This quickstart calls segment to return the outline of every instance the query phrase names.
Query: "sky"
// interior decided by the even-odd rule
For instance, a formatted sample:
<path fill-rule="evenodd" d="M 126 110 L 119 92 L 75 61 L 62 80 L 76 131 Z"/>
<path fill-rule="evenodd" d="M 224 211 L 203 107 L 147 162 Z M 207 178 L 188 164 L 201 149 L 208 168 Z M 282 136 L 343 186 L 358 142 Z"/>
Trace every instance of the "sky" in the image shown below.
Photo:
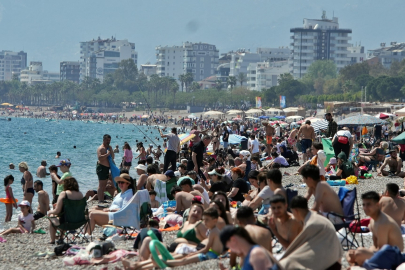
<path fill-rule="evenodd" d="M 28 61 L 42 61 L 44 69 L 50 71 L 59 71 L 59 62 L 64 61 L 78 61 L 80 57 L 79 42 L 114 36 L 118 39 L 127 39 L 135 44 L 138 55 L 138 66 L 147 62 L 156 63 L 155 46 L 180 45 L 185 41 L 215 44 L 220 54 L 241 48 L 249 49 L 255 52 L 257 47 L 271 47 L 290 46 L 290 28 L 301 27 L 304 18 L 320 19 L 324 9 L 328 18 L 339 17 L 340 28 L 349 28 L 353 30 L 351 43 L 361 43 L 366 49 L 376 49 L 382 41 L 388 44 L 392 41 L 405 42 L 404 31 L 399 30 L 405 25 L 405 0 L 382 1 L 378 0 L 217 0 L 113 0 L 0 0 L 0 50 L 25 51 L 28 55 Z"/>

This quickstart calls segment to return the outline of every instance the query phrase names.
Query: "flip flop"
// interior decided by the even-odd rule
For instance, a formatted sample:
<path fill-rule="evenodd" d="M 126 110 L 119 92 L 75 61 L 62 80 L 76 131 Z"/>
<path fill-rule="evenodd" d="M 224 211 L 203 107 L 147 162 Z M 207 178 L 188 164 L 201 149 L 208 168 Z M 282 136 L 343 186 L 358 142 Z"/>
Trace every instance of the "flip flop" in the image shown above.
<path fill-rule="evenodd" d="M 41 234 L 46 234 L 46 232 L 41 228 L 39 229 L 34 231 L 34 233 Z"/>
<path fill-rule="evenodd" d="M 0 243 L 4 243 L 8 241 L 7 240 L 1 237 L 0 238 Z"/>

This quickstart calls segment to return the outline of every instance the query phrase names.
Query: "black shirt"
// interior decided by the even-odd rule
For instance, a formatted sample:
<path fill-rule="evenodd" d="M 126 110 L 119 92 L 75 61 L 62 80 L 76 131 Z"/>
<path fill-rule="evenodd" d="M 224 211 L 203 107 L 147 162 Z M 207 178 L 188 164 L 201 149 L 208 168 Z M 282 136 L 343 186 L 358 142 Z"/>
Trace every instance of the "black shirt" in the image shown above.
<path fill-rule="evenodd" d="M 239 188 L 238 192 L 237 193 L 232 199 L 234 201 L 238 201 L 242 202 L 244 199 L 243 194 L 247 194 L 249 190 L 249 187 L 245 180 L 241 178 L 238 179 L 233 182 L 233 183 L 232 187 Z"/>
<path fill-rule="evenodd" d="M 225 182 L 221 181 L 216 182 L 211 184 L 210 192 L 214 193 L 218 191 L 222 191 L 226 193 L 228 190 L 227 191 L 227 186 Z"/>
<path fill-rule="evenodd" d="M 374 129 L 374 136 L 379 137 L 381 137 L 382 127 L 381 125 L 376 125 Z"/>
<path fill-rule="evenodd" d="M 203 166 L 203 154 L 205 153 L 206 147 L 203 142 L 204 141 L 200 141 L 192 146 L 192 152 L 196 153 L 196 158 L 197 164 L 199 168 Z"/>
<path fill-rule="evenodd" d="M 225 128 L 223 135 L 223 142 L 228 142 L 229 138 L 229 132 L 227 128 Z"/>

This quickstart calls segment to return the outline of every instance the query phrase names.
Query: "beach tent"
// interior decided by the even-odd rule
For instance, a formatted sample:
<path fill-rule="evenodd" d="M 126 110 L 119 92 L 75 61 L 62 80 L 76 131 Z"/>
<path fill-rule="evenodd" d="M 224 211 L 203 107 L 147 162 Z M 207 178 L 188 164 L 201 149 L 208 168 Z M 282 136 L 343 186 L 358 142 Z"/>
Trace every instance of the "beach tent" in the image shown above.
<path fill-rule="evenodd" d="M 361 126 L 370 125 L 381 124 L 385 123 L 385 121 L 381 119 L 379 119 L 373 116 L 359 115 L 354 115 L 356 116 L 349 117 L 342 120 L 337 123 L 340 126 Z"/>
<path fill-rule="evenodd" d="M 259 109 L 250 109 L 244 113 L 249 114 L 253 114 L 262 113 L 263 110 Z"/>
<path fill-rule="evenodd" d="M 208 111 L 203 113 L 205 115 L 221 115 L 225 113 L 218 111 Z"/>
<path fill-rule="evenodd" d="M 325 151 L 326 159 L 324 165 L 325 167 L 328 164 L 330 159 L 335 156 L 335 153 L 332 145 L 332 141 L 329 139 L 322 138 L 322 142 L 324 153 Z"/>
<path fill-rule="evenodd" d="M 405 144 L 405 132 L 402 133 L 391 140 L 392 141 L 399 144 Z"/>
<path fill-rule="evenodd" d="M 283 112 L 283 110 L 282 109 L 274 108 L 270 108 L 265 111 L 270 112 Z"/>
<path fill-rule="evenodd" d="M 239 114 L 243 112 L 242 110 L 231 110 L 227 111 L 227 114 Z"/>

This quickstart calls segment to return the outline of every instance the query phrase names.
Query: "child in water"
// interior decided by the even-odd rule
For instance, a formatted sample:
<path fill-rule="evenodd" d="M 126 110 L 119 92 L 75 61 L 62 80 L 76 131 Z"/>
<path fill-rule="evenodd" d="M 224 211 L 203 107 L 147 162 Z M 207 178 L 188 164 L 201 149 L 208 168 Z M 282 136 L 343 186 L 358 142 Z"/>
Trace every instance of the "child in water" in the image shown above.
<path fill-rule="evenodd" d="M 14 206 L 17 210 L 17 203 L 13 195 L 11 185 L 14 181 L 14 177 L 11 175 L 9 175 L 4 178 L 4 183 L 6 195 L 6 199 L 2 202 L 4 202 L 6 206 L 6 213 L 5 222 L 7 222 L 11 221 L 11 219 L 13 212 L 12 207 Z"/>
<path fill-rule="evenodd" d="M 30 204 L 27 200 L 23 200 L 18 206 L 21 208 L 21 212 L 18 216 L 18 226 L 15 228 L 11 228 L 1 233 L 0 234 L 1 235 L 7 235 L 11 233 L 33 233 L 33 232 L 35 228 L 35 222 L 33 215 L 29 212 L 30 208 Z"/>

